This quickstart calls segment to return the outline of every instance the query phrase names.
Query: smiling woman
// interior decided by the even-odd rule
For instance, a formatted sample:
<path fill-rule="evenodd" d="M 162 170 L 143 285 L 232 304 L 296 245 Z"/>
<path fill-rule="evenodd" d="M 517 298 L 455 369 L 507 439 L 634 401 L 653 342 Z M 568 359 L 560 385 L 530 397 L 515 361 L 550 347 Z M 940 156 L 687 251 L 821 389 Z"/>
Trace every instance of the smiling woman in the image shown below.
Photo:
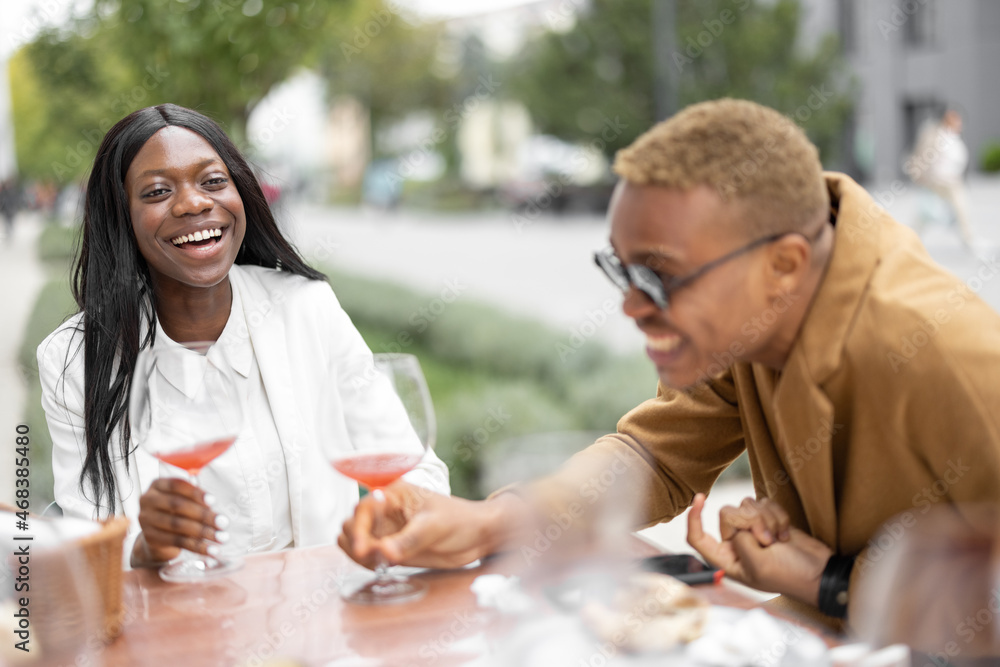
<path fill-rule="evenodd" d="M 52 333 L 38 348 L 42 400 L 52 438 L 55 496 L 65 513 L 94 519 L 121 513 L 133 521 L 126 546 L 133 565 L 155 564 L 175 557 L 182 548 L 206 554 L 217 552 L 220 544 L 245 552 L 333 542 L 358 497 L 357 485 L 336 474 L 327 463 L 334 452 L 356 448 L 348 434 L 358 415 L 385 414 L 384 420 L 405 419 L 390 387 L 359 378 L 371 364 L 371 353 L 320 273 L 308 266 L 281 234 L 250 166 L 218 125 L 201 114 L 172 104 L 138 110 L 115 125 L 102 141 L 87 187 L 82 242 L 74 273 L 73 290 L 80 312 Z M 128 406 L 133 374 L 140 351 L 210 341 L 206 357 L 234 372 L 247 420 L 233 447 L 200 476 L 203 490 L 169 476 L 173 470 L 138 448 L 130 428 Z M 431 452 L 408 477 L 417 484 L 447 493 L 447 469 Z"/>
<path fill-rule="evenodd" d="M 157 296 L 160 324 L 171 337 L 180 341 L 216 340 L 228 319 L 230 295 L 227 277 L 246 235 L 246 216 L 242 199 L 225 164 L 209 143 L 197 133 L 179 126 L 169 126 L 158 131 L 142 146 L 126 173 L 125 187 L 134 235 L 140 252 L 147 264 L 153 289 Z M 197 308 L 184 307 L 192 298 L 199 304 Z M 195 321 L 189 314 L 197 313 Z"/>

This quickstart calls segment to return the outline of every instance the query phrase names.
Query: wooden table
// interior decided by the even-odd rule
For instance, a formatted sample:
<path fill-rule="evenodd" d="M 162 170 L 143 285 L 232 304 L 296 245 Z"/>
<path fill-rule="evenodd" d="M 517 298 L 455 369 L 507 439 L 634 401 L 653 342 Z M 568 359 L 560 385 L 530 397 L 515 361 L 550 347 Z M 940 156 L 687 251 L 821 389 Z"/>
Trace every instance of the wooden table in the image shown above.
<path fill-rule="evenodd" d="M 247 556 L 244 568 L 230 577 L 197 584 L 170 584 L 162 582 L 154 571 L 138 570 L 125 574 L 126 617 L 123 634 L 102 652 L 106 667 L 147 665 L 193 667 L 252 666 L 265 665 L 276 657 L 289 657 L 304 665 L 461 665 L 486 652 L 490 642 L 498 642 L 511 631 L 517 619 L 478 607 L 469 586 L 478 575 L 499 572 L 507 575 L 518 570 L 518 557 L 493 559 L 474 569 L 422 572 L 418 576 L 430 585 L 424 599 L 396 605 L 362 606 L 344 603 L 339 596 L 340 584 L 370 573 L 351 562 L 337 546 L 326 546 Z M 713 603 L 750 609 L 756 602 L 725 585 L 699 587 Z M 657 553 L 654 548 L 636 538 L 629 548 L 636 557 Z M 474 638 L 486 638 L 481 648 L 457 649 Z M 553 609 L 540 595 L 539 609 Z"/>

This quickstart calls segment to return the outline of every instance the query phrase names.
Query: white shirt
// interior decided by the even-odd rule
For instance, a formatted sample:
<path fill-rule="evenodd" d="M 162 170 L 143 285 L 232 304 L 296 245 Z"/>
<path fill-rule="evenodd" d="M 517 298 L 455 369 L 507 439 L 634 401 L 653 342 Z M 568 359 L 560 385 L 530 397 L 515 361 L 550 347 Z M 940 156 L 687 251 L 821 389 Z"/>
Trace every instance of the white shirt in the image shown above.
<path fill-rule="evenodd" d="M 929 166 L 929 175 L 932 182 L 954 183 L 962 180 L 969 159 L 968 150 L 959 134 L 946 127 L 939 127 L 935 137 L 933 149 L 937 152 L 936 157 Z"/>
<path fill-rule="evenodd" d="M 235 553 L 247 553 L 293 547 L 288 482 L 285 460 L 268 398 L 250 340 L 238 332 L 246 330 L 246 320 L 239 288 L 233 283 L 230 316 L 219 338 L 206 354 L 213 363 L 228 366 L 236 382 L 239 395 L 243 397 L 243 428 L 232 447 L 202 470 L 198 477 L 198 485 L 221 501 L 220 510 L 230 521 L 227 531 L 230 537 L 225 547 Z M 157 319 L 155 347 L 182 347 L 165 333 Z M 160 477 L 179 476 L 176 468 L 160 463 Z"/>

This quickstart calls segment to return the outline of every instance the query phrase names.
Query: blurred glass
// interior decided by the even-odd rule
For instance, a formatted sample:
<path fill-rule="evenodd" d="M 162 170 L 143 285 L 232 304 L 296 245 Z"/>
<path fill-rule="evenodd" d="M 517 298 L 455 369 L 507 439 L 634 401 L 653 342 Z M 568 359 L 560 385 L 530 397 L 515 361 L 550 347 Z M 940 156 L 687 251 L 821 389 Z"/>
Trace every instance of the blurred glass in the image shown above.
<path fill-rule="evenodd" d="M 1000 508 L 994 505 L 939 506 L 922 515 L 914 511 L 904 513 L 887 522 L 881 533 L 871 541 L 866 557 L 858 560 L 860 580 L 851 624 L 861 638 L 877 647 L 900 643 L 907 644 L 915 651 L 914 664 L 924 666 L 998 664 L 1000 648 Z"/>
<path fill-rule="evenodd" d="M 28 665 L 43 667 L 62 665 L 101 665 L 100 652 L 102 647 L 101 630 L 103 607 L 97 585 L 82 549 L 72 543 L 40 550 L 32 541 L 15 542 L 15 548 L 28 544 L 27 563 L 19 562 L 19 556 L 11 555 L 4 563 L 7 575 L 0 590 L 0 608 L 4 617 L 13 620 L 13 631 L 0 647 L 0 665 Z M 23 646 L 27 652 L 17 647 L 21 641 Z M 28 583 L 28 589 L 24 591 L 23 583 Z M 15 589 L 20 582 L 22 590 Z"/>

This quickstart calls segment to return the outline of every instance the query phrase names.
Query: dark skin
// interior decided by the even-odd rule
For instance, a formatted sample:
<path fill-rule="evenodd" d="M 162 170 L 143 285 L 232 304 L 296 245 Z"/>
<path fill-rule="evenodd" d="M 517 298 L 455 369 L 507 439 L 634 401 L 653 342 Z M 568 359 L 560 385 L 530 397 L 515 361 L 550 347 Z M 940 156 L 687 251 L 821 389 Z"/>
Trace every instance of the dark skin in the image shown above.
<path fill-rule="evenodd" d="M 133 230 L 139 249 L 149 268 L 156 301 L 157 317 L 165 333 L 176 342 L 217 341 L 229 317 L 233 295 L 228 275 L 244 238 L 246 225 L 243 203 L 225 164 L 207 141 L 192 131 L 172 126 L 156 132 L 139 151 L 126 173 L 125 184 Z M 130 555 L 133 566 L 153 565 L 176 557 L 182 549 L 207 555 L 218 553 L 218 544 L 225 541 L 228 519 L 212 511 L 205 493 L 182 479 L 157 479 L 140 499 L 139 523 L 142 530 Z M 204 241 L 177 244 L 180 238 L 196 234 L 204 236 Z"/>
<path fill-rule="evenodd" d="M 788 234 L 721 265 L 670 296 L 670 307 L 663 311 L 635 287 L 626 294 L 623 310 L 647 336 L 649 354 L 664 385 L 679 388 L 689 387 L 705 377 L 718 356 L 730 351 L 734 341 L 740 341 L 743 350 L 736 358 L 781 369 L 789 355 L 832 254 L 833 232 L 821 216 L 806 228 L 819 234 L 812 243 L 806 235 Z M 371 535 L 375 505 L 365 498 L 345 525 L 338 544 L 357 562 L 371 566 L 377 551 L 391 562 L 448 568 L 488 554 L 524 537 L 519 529 L 536 510 L 515 494 L 503 494 L 483 503 L 439 496 L 400 481 L 388 488 L 384 524 L 388 534 L 380 538 Z M 755 239 L 741 237 L 739 220 L 744 213 L 736 202 L 724 202 L 707 186 L 685 191 L 622 183 L 611 202 L 611 243 L 622 263 L 648 265 L 664 277 L 685 275 Z M 689 541 L 707 561 L 725 570 L 729 576 L 755 588 L 786 594 L 816 606 L 820 576 L 832 551 L 824 544 L 790 525 L 787 514 L 775 502 L 747 499 L 740 508 L 727 508 L 720 514 L 721 542 L 703 532 L 701 516 L 705 496 L 697 495 L 689 517 Z M 773 307 L 777 319 L 752 344 L 740 330 L 746 321 Z"/>

